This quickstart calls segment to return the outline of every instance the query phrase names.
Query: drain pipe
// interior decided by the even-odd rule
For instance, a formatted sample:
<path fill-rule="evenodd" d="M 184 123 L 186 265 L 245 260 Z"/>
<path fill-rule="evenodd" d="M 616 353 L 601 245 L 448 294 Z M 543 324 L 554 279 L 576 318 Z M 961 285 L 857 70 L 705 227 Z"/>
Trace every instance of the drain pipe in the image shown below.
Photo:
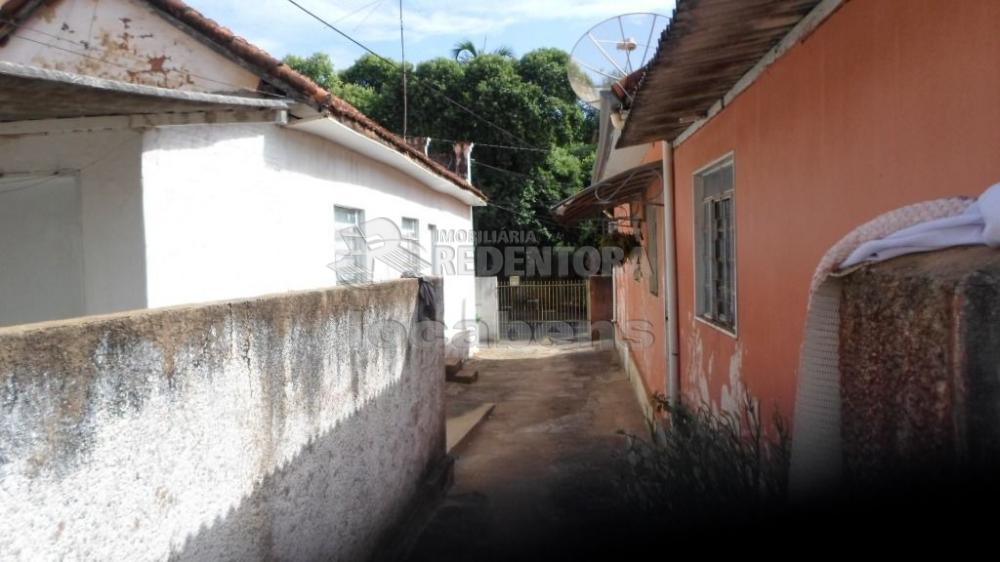
<path fill-rule="evenodd" d="M 674 202 L 673 145 L 668 141 L 662 141 L 662 177 L 664 209 L 663 233 L 664 239 L 664 263 L 665 293 L 666 343 L 668 404 L 672 407 L 680 405 L 679 350 L 677 307 L 676 252 Z"/>

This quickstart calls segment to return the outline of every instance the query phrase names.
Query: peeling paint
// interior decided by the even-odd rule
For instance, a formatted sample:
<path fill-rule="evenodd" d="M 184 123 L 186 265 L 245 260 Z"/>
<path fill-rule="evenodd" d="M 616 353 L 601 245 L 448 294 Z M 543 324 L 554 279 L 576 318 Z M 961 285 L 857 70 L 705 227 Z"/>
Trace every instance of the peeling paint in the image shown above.
<path fill-rule="evenodd" d="M 56 70 L 160 87 L 217 92 L 249 91 L 257 88 L 260 78 L 199 42 L 157 15 L 147 6 L 135 0 L 99 0 L 93 10 L 75 10 L 72 2 L 49 3 L 30 18 L 4 49 L 5 60 Z M 60 49 L 46 48 L 52 42 L 59 43 Z M 78 38 L 75 30 L 84 30 Z"/>
<path fill-rule="evenodd" d="M 730 358 L 728 383 L 722 385 L 720 396 L 720 407 L 723 412 L 738 416 L 740 420 L 744 413 L 744 409 L 747 390 L 742 379 L 742 362 L 743 350 L 741 344 L 737 344 L 736 352 Z"/>

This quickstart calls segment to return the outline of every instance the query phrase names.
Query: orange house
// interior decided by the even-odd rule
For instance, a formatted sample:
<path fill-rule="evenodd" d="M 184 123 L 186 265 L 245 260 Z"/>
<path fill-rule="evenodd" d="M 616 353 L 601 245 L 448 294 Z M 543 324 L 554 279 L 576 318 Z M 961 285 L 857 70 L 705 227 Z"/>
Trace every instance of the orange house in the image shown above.
<path fill-rule="evenodd" d="M 597 212 L 613 213 L 618 226 L 641 235 L 643 258 L 618 270 L 615 277 L 617 344 L 644 404 L 653 392 L 690 405 L 707 404 L 718 410 L 737 409 L 743 396 L 751 396 L 765 421 L 776 413 L 791 423 L 795 415 L 798 369 L 813 275 L 829 248 L 860 225 L 885 212 L 916 202 L 958 195 L 977 196 L 1000 178 L 1000 2 L 993 0 L 772 0 L 766 1 L 680 0 L 631 102 L 605 107 L 625 118 L 623 128 L 615 131 L 607 118 L 594 184 L 616 197 L 594 198 L 592 187 L 555 211 L 567 221 Z M 629 172 L 658 161 L 660 173 L 638 188 Z M 632 325 L 637 320 L 647 322 L 655 343 L 639 346 Z"/>

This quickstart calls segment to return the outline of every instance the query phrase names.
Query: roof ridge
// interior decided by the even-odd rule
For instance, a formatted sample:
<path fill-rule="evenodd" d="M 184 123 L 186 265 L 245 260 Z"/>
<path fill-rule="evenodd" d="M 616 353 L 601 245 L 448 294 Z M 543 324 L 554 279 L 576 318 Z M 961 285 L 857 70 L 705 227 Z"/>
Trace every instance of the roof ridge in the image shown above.
<path fill-rule="evenodd" d="M 426 155 L 412 147 L 402 138 L 379 124 L 349 103 L 320 86 L 311 79 L 232 31 L 181 0 L 143 0 L 150 6 L 168 18 L 180 23 L 184 32 L 195 32 L 254 69 L 264 78 L 269 77 L 293 89 L 303 98 L 314 104 L 318 109 L 327 111 L 334 117 L 357 132 L 403 154 L 425 168 L 484 200 L 486 196 L 464 178 L 445 168 Z M 12 21 L 3 32 L 9 33 L 41 6 L 58 0 L 11 0 L 0 7 L 0 14 Z"/>
<path fill-rule="evenodd" d="M 359 127 L 351 127 L 366 136 L 376 135 L 377 139 L 389 143 L 391 147 L 417 161 L 435 173 L 451 181 L 461 188 L 485 200 L 485 195 L 463 178 L 445 168 L 408 144 L 405 140 L 376 122 L 348 102 L 326 90 L 309 78 L 214 20 L 206 16 L 182 0 L 144 0 L 149 4 L 175 18 L 227 49 L 233 55 L 261 69 L 264 73 L 284 82 L 318 105 L 328 110 L 337 117 Z"/>

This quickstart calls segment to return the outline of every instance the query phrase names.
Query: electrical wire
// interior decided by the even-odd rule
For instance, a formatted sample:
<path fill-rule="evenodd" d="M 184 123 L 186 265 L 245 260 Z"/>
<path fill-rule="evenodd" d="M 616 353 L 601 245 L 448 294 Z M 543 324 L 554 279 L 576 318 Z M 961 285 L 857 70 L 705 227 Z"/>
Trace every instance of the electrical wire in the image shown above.
<path fill-rule="evenodd" d="M 532 217 L 550 227 L 554 227 L 560 229 L 585 231 L 587 228 L 577 225 L 564 225 L 557 222 L 553 219 L 548 218 L 542 214 L 536 214 Z M 487 208 L 494 208 L 513 214 L 519 218 L 523 216 L 522 212 L 518 211 L 502 206 L 490 201 L 491 202 L 487 202 Z"/>
<path fill-rule="evenodd" d="M 551 152 L 551 149 L 521 146 L 483 143 L 472 141 L 475 146 L 499 149 L 530 151 L 542 153 L 546 153 Z M 454 143 L 463 142 L 451 139 L 436 137 L 427 137 L 434 141 L 438 141 L 443 142 Z"/>
<path fill-rule="evenodd" d="M 137 140 L 137 136 L 126 134 L 124 138 L 109 150 L 94 160 L 78 168 L 70 170 L 60 170 L 53 172 L 42 172 L 49 173 L 50 177 L 43 178 L 28 184 L 5 190 L 0 190 L 0 195 L 23 191 L 53 182 L 60 178 L 79 174 L 105 160 L 112 155 L 116 153 L 128 142 Z M 20 171 L 11 173 L 16 175 L 29 174 L 36 174 L 40 172 L 23 172 Z M 0 180 L 9 174 L 0 172 Z"/>
<path fill-rule="evenodd" d="M 372 8 L 371 12 L 369 14 L 374 11 L 374 9 L 377 4 L 381 4 L 384 0 L 375 0 L 371 2 L 362 6 L 335 20 L 334 19 L 334 23 L 340 23 L 361 12 L 367 9 Z M 367 16 L 361 21 L 364 22 Z"/>
<path fill-rule="evenodd" d="M 378 0 L 378 2 L 371 6 L 371 8 L 357 24 L 352 29 L 352 33 L 355 33 L 364 26 L 364 25 L 379 8 L 385 0 Z"/>
<path fill-rule="evenodd" d="M 401 64 L 403 107 L 403 122 L 402 135 L 405 140 L 407 138 L 408 124 L 408 103 L 407 80 L 406 55 L 405 50 L 404 24 L 403 13 L 403 0 L 399 0 L 400 43 L 401 47 Z"/>
<path fill-rule="evenodd" d="M 456 101 L 445 94 L 438 85 L 431 82 L 426 82 L 432 92 L 438 95 L 447 102 L 520 143 L 525 145 L 529 144 L 518 136 L 490 120 L 480 115 L 468 107 Z M 361 49 L 384 62 L 395 64 L 395 62 L 383 56 L 305 7 L 295 0 L 286 0 L 291 4 L 320 23 L 343 37 Z"/>
<path fill-rule="evenodd" d="M 532 177 L 528 174 L 523 173 L 505 169 L 490 165 L 477 160 L 472 160 L 473 164 L 477 165 L 500 172 L 523 177 L 528 178 Z"/>

